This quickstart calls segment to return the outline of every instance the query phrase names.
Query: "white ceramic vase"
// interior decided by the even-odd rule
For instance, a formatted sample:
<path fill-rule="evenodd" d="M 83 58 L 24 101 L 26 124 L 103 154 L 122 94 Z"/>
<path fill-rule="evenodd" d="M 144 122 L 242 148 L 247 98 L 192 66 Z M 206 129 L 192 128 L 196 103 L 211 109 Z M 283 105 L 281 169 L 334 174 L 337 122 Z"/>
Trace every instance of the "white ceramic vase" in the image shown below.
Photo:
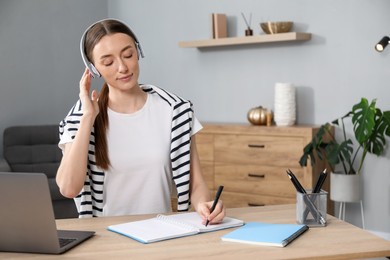
<path fill-rule="evenodd" d="M 360 183 L 360 175 L 349 175 L 337 173 L 332 172 L 330 178 L 330 199 L 334 201 L 341 202 L 358 202 L 361 200 Z"/>
<path fill-rule="evenodd" d="M 296 98 L 295 87 L 290 83 L 275 83 L 274 112 L 274 120 L 277 126 L 287 126 L 294 125 L 296 121 Z"/>

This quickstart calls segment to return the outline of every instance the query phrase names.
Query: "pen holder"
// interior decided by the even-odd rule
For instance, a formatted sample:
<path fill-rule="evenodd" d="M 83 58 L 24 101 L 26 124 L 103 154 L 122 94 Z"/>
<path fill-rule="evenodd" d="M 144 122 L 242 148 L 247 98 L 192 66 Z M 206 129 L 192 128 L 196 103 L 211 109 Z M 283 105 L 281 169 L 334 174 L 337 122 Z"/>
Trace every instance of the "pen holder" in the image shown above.
<path fill-rule="evenodd" d="M 307 190 L 305 194 L 297 192 L 297 198 L 296 213 L 297 223 L 302 224 L 313 227 L 318 226 L 326 226 L 327 204 L 327 191 L 322 190 L 318 193 L 311 193 L 311 190 Z"/>

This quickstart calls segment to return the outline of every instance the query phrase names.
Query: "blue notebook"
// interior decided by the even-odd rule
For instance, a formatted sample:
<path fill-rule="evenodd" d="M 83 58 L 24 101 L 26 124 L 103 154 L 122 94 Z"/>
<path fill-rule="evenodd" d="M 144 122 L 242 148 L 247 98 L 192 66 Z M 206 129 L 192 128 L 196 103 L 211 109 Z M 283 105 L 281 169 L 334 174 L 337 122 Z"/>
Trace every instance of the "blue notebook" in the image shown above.
<path fill-rule="evenodd" d="M 222 241 L 226 241 L 244 243 L 269 246 L 284 247 L 307 230 L 309 226 L 297 224 L 278 224 L 258 222 L 249 222 L 241 227 L 221 237 Z"/>

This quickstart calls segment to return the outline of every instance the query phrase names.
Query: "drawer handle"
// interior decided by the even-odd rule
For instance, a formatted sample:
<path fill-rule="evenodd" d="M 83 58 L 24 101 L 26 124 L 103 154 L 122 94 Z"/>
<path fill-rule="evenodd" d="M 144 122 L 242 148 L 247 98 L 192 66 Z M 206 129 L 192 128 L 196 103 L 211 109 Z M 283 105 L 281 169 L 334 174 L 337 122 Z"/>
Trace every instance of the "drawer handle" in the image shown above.
<path fill-rule="evenodd" d="M 248 173 L 248 177 L 263 178 L 265 178 L 265 176 L 266 175 L 262 174 Z"/>
<path fill-rule="evenodd" d="M 265 206 L 265 204 L 249 203 L 248 202 L 248 206 L 251 207 L 261 206 Z"/>
<path fill-rule="evenodd" d="M 251 148 L 265 148 L 265 145 L 252 144 L 248 144 L 248 147 Z"/>

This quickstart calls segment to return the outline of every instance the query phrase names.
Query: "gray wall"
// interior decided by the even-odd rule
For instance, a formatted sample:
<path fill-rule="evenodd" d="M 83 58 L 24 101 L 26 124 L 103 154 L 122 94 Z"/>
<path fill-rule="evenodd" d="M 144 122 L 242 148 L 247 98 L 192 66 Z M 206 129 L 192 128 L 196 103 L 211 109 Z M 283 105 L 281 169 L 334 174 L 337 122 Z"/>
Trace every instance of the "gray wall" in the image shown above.
<path fill-rule="evenodd" d="M 27 124 L 56 124 L 63 119 L 67 112 L 78 98 L 78 83 L 84 68 L 79 52 L 79 43 L 81 35 L 87 26 L 96 20 L 107 17 L 107 0 L 101 0 L 57 0 L 53 1 L 47 0 L 15 0 L 11 1 L 0 0 L 0 134 L 8 126 Z M 2 134 L 0 140 L 2 144 Z"/>
<path fill-rule="evenodd" d="M 390 33 L 390 17 L 387 13 L 390 9 L 390 1 L 384 0 L 239 0 L 200 0 L 196 1 L 174 0 L 150 0 L 144 1 L 130 0 L 108 0 L 108 15 L 125 20 L 133 27 L 143 45 L 146 57 L 141 63 L 141 81 L 158 85 L 192 100 L 198 117 L 201 121 L 222 122 L 246 122 L 246 112 L 257 104 L 273 109 L 274 87 L 275 82 L 291 82 L 297 86 L 298 112 L 298 122 L 302 124 L 320 124 L 343 115 L 363 96 L 369 99 L 378 98 L 378 106 L 390 110 L 390 91 L 388 86 L 390 77 L 390 48 L 381 53 L 375 52 L 373 46 L 383 36 Z M 209 15 L 212 11 L 228 14 L 229 36 L 242 36 L 246 27 L 239 12 L 253 13 L 252 24 L 255 35 L 260 33 L 259 22 L 269 20 L 293 20 L 296 25 L 294 30 L 313 33 L 310 42 L 270 44 L 219 48 L 200 50 L 193 48 L 178 48 L 178 41 L 209 39 L 210 35 L 210 26 Z M 385 158 L 368 158 L 363 175 L 364 205 L 367 229 L 390 233 L 390 156 L 388 151 Z M 348 204 L 346 218 L 351 222 L 361 227 L 360 204 Z"/>
<path fill-rule="evenodd" d="M 129 23 L 137 33 L 145 50 L 146 58 L 141 61 L 141 82 L 154 84 L 193 100 L 198 118 L 202 121 L 246 123 L 246 113 L 252 107 L 260 105 L 273 109 L 274 82 L 291 82 L 298 87 L 298 123 L 318 124 L 335 118 L 344 113 L 363 96 L 370 99 L 377 98 L 380 106 L 389 110 L 390 49 L 382 53 L 375 52 L 372 47 L 383 35 L 390 34 L 389 26 L 390 22 L 390 1 L 384 0 L 239 0 L 163 0 L 50 0 L 0 0 L 0 133 L 8 126 L 26 124 L 59 123 L 78 97 L 78 83 L 84 67 L 79 54 L 79 39 L 85 28 L 94 21 L 110 16 L 122 19 Z M 292 20 L 296 23 L 295 30 L 313 33 L 312 40 L 307 42 L 228 47 L 202 50 L 178 48 L 178 41 L 205 39 L 210 37 L 209 13 L 219 12 L 228 14 L 230 36 L 242 35 L 245 28 L 240 11 L 247 13 L 253 12 L 252 25 L 256 34 L 260 33 L 258 22 L 269 20 Z M 367 229 L 390 233 L 390 156 L 388 151 L 385 158 L 369 157 L 363 174 L 364 202 Z M 361 226 L 359 205 L 347 205 L 347 220 Z M 94 87 L 100 88 L 101 81 L 94 81 Z"/>

